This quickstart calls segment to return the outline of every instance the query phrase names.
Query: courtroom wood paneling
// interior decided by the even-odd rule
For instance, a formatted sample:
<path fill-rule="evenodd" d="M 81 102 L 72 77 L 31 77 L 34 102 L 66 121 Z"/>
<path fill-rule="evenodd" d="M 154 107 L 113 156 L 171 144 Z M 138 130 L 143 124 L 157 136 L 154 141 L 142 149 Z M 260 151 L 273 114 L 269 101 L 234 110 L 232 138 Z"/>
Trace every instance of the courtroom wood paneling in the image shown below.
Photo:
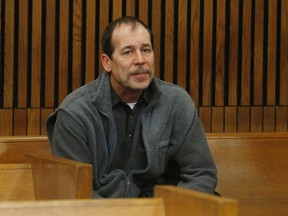
<path fill-rule="evenodd" d="M 280 45 L 281 49 L 280 54 L 280 77 L 279 86 L 280 101 L 280 105 L 287 105 L 288 103 L 288 87 L 287 83 L 288 77 L 288 60 L 287 62 L 288 56 L 288 42 L 286 38 L 288 38 L 288 2 L 287 0 L 285 1 L 281 1 L 281 36 L 280 34 L 281 41 Z"/>
<path fill-rule="evenodd" d="M 140 17 L 154 31 L 155 75 L 169 82 L 177 84 L 186 89 L 194 100 L 205 128 L 208 132 L 245 131 L 287 131 L 288 81 L 288 27 L 287 23 L 288 0 L 269 1 L 257 0 L 252 1 L 224 0 L 203 1 L 199 0 L 164 0 L 160 1 L 144 0 L 121 0 L 117 1 L 95 0 L 0 0 L 0 102 L 1 118 L 7 121 L 0 130 L 2 134 L 45 134 L 44 118 L 61 103 L 66 96 L 73 90 L 96 78 L 103 69 L 100 62 L 101 46 L 100 42 L 102 33 L 109 22 L 124 15 L 130 15 Z M 221 116 L 215 115 L 221 110 Z M 7 112 L 11 115 L 2 115 Z"/>
<path fill-rule="evenodd" d="M 55 29 L 56 9 L 56 0 L 46 0 L 45 13 L 46 22 L 45 35 L 45 92 L 44 107 L 54 107 L 55 83 L 55 58 L 51 58 L 51 56 L 55 56 L 55 35 L 56 27 Z"/>
<path fill-rule="evenodd" d="M 31 36 L 31 40 L 28 39 L 31 44 L 31 61 L 29 58 L 28 60 L 31 65 L 31 73 L 30 80 L 31 86 L 29 90 L 30 90 L 30 94 L 29 99 L 30 99 L 31 107 L 36 108 L 40 107 L 41 87 L 41 81 L 43 74 L 41 73 L 42 69 L 42 65 L 41 58 L 43 50 L 42 49 L 42 30 L 43 26 L 42 23 L 42 14 L 43 16 L 42 5 L 43 1 L 32 0 L 32 8 L 30 12 L 32 13 L 32 22 L 31 26 L 32 26 Z"/>

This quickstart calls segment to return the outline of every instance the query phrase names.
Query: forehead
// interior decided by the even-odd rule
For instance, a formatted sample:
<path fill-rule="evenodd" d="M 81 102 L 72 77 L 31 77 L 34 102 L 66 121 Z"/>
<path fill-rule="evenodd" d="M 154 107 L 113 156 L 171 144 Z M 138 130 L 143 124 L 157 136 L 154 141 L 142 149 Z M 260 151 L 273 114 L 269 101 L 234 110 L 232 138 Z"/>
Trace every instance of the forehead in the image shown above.
<path fill-rule="evenodd" d="M 145 27 L 138 23 L 136 24 L 122 24 L 117 26 L 114 30 L 112 34 L 112 42 L 115 47 L 115 48 L 120 47 L 131 45 L 131 46 L 135 45 L 144 44 L 150 44 L 151 46 L 151 40 L 150 35 L 148 31 Z"/>

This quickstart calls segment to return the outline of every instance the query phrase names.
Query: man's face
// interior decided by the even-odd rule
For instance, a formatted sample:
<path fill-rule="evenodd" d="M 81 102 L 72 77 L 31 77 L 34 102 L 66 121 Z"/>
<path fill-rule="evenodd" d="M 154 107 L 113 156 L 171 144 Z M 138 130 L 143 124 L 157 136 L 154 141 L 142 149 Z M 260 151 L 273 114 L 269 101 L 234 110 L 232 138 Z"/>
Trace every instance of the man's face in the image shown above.
<path fill-rule="evenodd" d="M 111 83 L 113 88 L 116 92 L 121 93 L 135 91 L 141 91 L 148 87 L 154 75 L 154 54 L 151 42 L 149 33 L 141 24 L 137 24 L 134 29 L 131 25 L 121 24 L 120 26 L 116 27 L 112 35 L 112 42 L 114 49 L 112 56 L 112 58 L 108 60 L 110 69 L 111 77 L 110 75 Z"/>

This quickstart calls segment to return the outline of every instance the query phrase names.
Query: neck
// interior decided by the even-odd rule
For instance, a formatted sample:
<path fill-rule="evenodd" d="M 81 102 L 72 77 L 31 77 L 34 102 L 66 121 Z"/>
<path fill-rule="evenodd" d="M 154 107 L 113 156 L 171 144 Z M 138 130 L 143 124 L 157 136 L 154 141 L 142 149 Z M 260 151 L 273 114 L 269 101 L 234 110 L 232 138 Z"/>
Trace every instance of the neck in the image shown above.
<path fill-rule="evenodd" d="M 132 103 L 137 102 L 141 95 L 143 91 L 143 90 L 139 91 L 130 91 L 126 92 L 128 91 L 122 92 L 116 92 L 116 94 L 120 97 L 123 102 L 128 103 Z"/>

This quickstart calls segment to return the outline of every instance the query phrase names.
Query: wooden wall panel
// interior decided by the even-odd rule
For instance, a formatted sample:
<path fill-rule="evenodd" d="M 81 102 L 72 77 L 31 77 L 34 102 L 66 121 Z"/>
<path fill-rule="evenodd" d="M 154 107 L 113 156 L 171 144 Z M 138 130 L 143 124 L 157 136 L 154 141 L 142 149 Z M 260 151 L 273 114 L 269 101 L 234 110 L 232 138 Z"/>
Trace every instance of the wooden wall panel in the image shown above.
<path fill-rule="evenodd" d="M 13 135 L 17 136 L 26 135 L 27 131 L 27 109 L 25 108 L 15 108 L 14 111 L 13 116 L 14 114 L 14 119 L 13 124 L 14 122 L 13 129 Z"/>
<path fill-rule="evenodd" d="M 238 50 L 239 42 L 238 44 L 239 38 L 239 12 L 240 14 L 239 4 L 240 4 L 238 0 L 231 0 L 230 2 L 230 6 L 229 21 L 230 27 L 225 31 L 229 31 L 229 38 L 226 39 L 226 41 L 229 40 L 229 47 L 225 48 L 228 52 L 226 55 L 225 59 L 229 61 L 229 62 L 225 64 L 228 71 L 225 73 L 228 78 L 226 78 L 227 81 L 223 84 L 228 86 L 228 92 L 226 92 L 226 87 L 224 93 L 224 94 L 228 94 L 228 102 L 227 102 L 229 106 L 237 106 L 238 104 L 238 57 L 239 53 L 234 50 Z"/>
<path fill-rule="evenodd" d="M 263 44 L 264 36 L 263 32 L 264 20 L 264 1 L 262 0 L 255 0 L 254 25 L 255 25 L 254 34 L 254 56 L 253 61 L 254 65 L 253 82 L 253 105 L 262 105 L 263 101 Z"/>
<path fill-rule="evenodd" d="M 251 117 L 250 111 L 250 107 L 246 106 L 240 106 L 238 107 L 237 120 L 237 132 L 249 132 L 250 130 L 250 115 Z"/>
<path fill-rule="evenodd" d="M 0 109 L 0 135 L 3 136 L 9 136 L 13 135 L 13 110 L 11 109 Z"/>
<path fill-rule="evenodd" d="M 224 128 L 225 126 L 224 131 L 227 132 L 237 132 L 237 107 L 233 106 L 235 107 L 225 107 L 224 120 Z"/>
<path fill-rule="evenodd" d="M 288 77 L 288 39 L 287 41 L 288 35 L 288 1 L 286 0 L 282 0 L 281 3 L 281 36 L 280 34 L 281 41 L 280 45 L 281 49 L 280 54 L 280 79 L 279 84 L 280 88 L 279 92 L 280 96 L 280 105 L 288 105 L 288 87 L 287 83 Z"/>
<path fill-rule="evenodd" d="M 28 72 L 28 51 L 27 53 L 28 47 L 28 0 L 21 0 L 23 1 L 19 1 L 19 6 L 18 4 L 19 11 L 19 22 L 18 43 L 18 60 L 17 87 L 15 90 L 17 89 L 17 105 L 15 105 L 19 108 L 26 108 L 28 104 L 27 100 L 28 96 L 27 94 Z"/>
<path fill-rule="evenodd" d="M 55 58 L 51 58 L 51 56 L 55 56 L 55 35 L 56 28 L 55 30 L 56 8 L 56 0 L 46 0 L 46 13 L 45 11 L 46 16 L 45 25 L 46 25 L 45 34 L 45 92 L 44 96 L 45 98 L 44 103 L 44 107 L 54 107 L 55 83 Z"/>
<path fill-rule="evenodd" d="M 73 5 L 72 3 L 73 9 L 73 13 L 72 17 L 73 21 L 72 20 L 73 25 L 72 34 L 73 37 L 72 42 L 72 54 L 73 52 L 72 59 L 72 89 L 70 90 L 74 90 L 78 88 L 82 85 L 82 35 L 82 26 L 82 0 L 73 0 Z"/>
<path fill-rule="evenodd" d="M 0 0 L 0 104 L 1 122 L 0 135 L 45 134 L 45 121 L 48 116 L 63 100 L 71 91 L 96 78 L 103 69 L 100 61 L 102 32 L 109 22 L 124 15 L 130 15 L 140 17 L 154 31 L 155 75 L 169 82 L 177 84 L 186 89 L 195 102 L 206 132 L 233 132 L 288 131 L 287 111 L 288 107 L 288 43 L 286 39 L 288 35 L 288 0 L 269 1 L 257 0 L 213 0 L 209 1 L 193 0 L 163 0 L 159 1 L 145 0 L 121 0 L 117 1 L 97 0 Z"/>
<path fill-rule="evenodd" d="M 86 50 L 85 57 L 85 83 L 87 83 L 95 79 L 96 78 L 95 73 L 96 69 L 95 66 L 95 62 L 98 61 L 99 55 L 99 50 L 96 50 L 96 16 L 95 12 L 96 8 L 96 1 L 94 0 L 87 0 L 86 7 L 86 28 L 85 39 L 86 43 L 85 50 Z"/>
<path fill-rule="evenodd" d="M 165 29 L 165 41 L 164 48 L 165 46 L 164 53 L 165 58 L 164 63 L 164 80 L 168 82 L 173 82 L 173 71 L 174 51 L 174 1 L 166 1 L 165 6 L 165 19 L 163 24 L 165 25 L 164 29 Z"/>
<path fill-rule="evenodd" d="M 181 43 L 177 43 L 177 57 L 178 58 L 174 58 L 174 62 L 177 59 L 177 67 L 176 71 L 177 71 L 176 75 L 177 79 L 177 84 L 186 89 L 186 84 L 187 62 L 187 8 L 188 4 L 187 0 L 181 0 L 179 1 L 178 12 L 177 10 L 178 15 L 177 20 L 178 18 L 177 24 L 178 28 L 176 31 L 175 36 L 177 36 L 178 37 L 173 40 L 181 41 Z M 174 69 L 173 72 L 175 73 Z"/>
<path fill-rule="evenodd" d="M 210 106 L 212 105 L 211 101 L 212 97 L 212 88 L 211 90 L 212 82 L 212 42 L 213 10 L 213 1 L 207 1 L 204 3 L 204 1 L 200 1 L 200 4 L 204 4 L 203 20 L 203 39 L 202 37 L 203 45 L 203 54 L 199 57 L 203 58 L 203 71 L 199 71 L 202 76 L 201 82 L 202 87 L 201 91 L 206 92 L 202 94 L 202 99 L 201 97 L 202 102 L 200 105 L 206 106 Z"/>
<path fill-rule="evenodd" d="M 276 132 L 278 132 L 287 131 L 288 127 L 288 107 L 284 107 L 278 106 L 276 108 Z"/>
<path fill-rule="evenodd" d="M 5 31 L 5 35 L 1 36 L 5 38 L 5 45 L 4 49 L 5 61 L 6 62 L 2 63 L 4 67 L 4 84 L 3 82 L 4 90 L 4 94 L 3 92 L 4 97 L 3 104 L 4 108 L 11 108 L 13 105 L 13 84 L 14 78 L 13 80 L 14 70 L 14 37 L 15 33 L 13 27 L 15 23 L 14 14 L 14 10 L 15 2 L 16 1 L 13 0 L 6 2 L 5 7 L 5 21 L 4 19 L 5 25 L 4 29 Z"/>
<path fill-rule="evenodd" d="M 212 107 L 212 119 L 211 128 L 213 132 L 224 132 L 224 121 L 225 117 L 223 116 L 225 116 L 224 111 L 224 107 Z"/>
<path fill-rule="evenodd" d="M 268 10 L 268 21 L 267 26 L 268 30 L 267 37 L 268 37 L 267 42 L 267 47 L 268 45 L 267 52 L 267 86 L 265 89 L 267 92 L 266 101 L 267 99 L 266 105 L 274 105 L 276 101 L 276 67 L 277 35 L 277 1 L 269 1 Z"/>
<path fill-rule="evenodd" d="M 59 71 L 56 67 L 55 69 L 59 77 L 57 78 L 58 84 L 56 81 L 55 86 L 57 86 L 58 94 L 58 101 L 57 99 L 58 104 L 60 104 L 68 93 L 68 70 L 70 69 L 68 66 L 68 53 L 69 31 L 69 0 L 61 0 L 59 4 L 59 26 L 57 30 L 59 31 L 59 42 L 58 46 L 59 52 L 58 54 L 59 58 L 58 62 L 59 66 Z"/>
<path fill-rule="evenodd" d="M 239 71 L 241 74 L 241 99 L 240 97 L 241 102 L 240 106 L 247 106 L 251 105 L 251 88 L 252 88 L 251 84 L 252 80 L 251 81 L 252 70 L 251 65 L 252 53 L 252 49 L 251 45 L 252 41 L 252 37 L 251 33 L 252 27 L 252 5 L 250 0 L 243 0 L 242 11 L 242 13 L 240 13 L 242 17 L 242 24 L 240 28 L 242 32 L 242 36 L 239 41 L 240 41 L 242 46 L 241 49 L 241 70 Z"/>
<path fill-rule="evenodd" d="M 30 80 L 29 80 L 31 84 L 30 93 L 30 106 L 34 108 L 40 107 L 41 87 L 41 82 L 42 74 L 41 72 L 42 68 L 41 63 L 42 51 L 43 53 L 42 46 L 42 5 L 43 1 L 36 0 L 32 0 L 32 7 L 31 11 L 32 15 L 32 22 L 31 27 L 32 25 L 31 38 L 31 73 Z"/>
<path fill-rule="evenodd" d="M 221 0 L 217 1 L 217 12 L 216 21 L 217 19 L 216 28 L 216 41 L 215 62 L 215 67 L 213 63 L 213 69 L 212 73 L 216 73 L 213 76 L 213 80 L 215 80 L 215 89 L 212 89 L 212 92 L 215 93 L 214 99 L 215 101 L 215 106 L 224 106 L 224 96 L 225 68 L 225 23 L 226 7 L 225 0 Z"/>
<path fill-rule="evenodd" d="M 190 87 L 189 85 L 190 93 L 191 97 L 194 99 L 196 106 L 199 106 L 200 95 L 199 92 L 200 85 L 203 86 L 199 83 L 200 81 L 200 73 L 199 69 L 200 65 L 200 56 L 199 58 L 200 50 L 200 1 L 202 0 L 193 0 L 195 1 L 191 1 L 191 11 L 190 38 L 190 59 L 188 59 L 190 62 Z"/>

